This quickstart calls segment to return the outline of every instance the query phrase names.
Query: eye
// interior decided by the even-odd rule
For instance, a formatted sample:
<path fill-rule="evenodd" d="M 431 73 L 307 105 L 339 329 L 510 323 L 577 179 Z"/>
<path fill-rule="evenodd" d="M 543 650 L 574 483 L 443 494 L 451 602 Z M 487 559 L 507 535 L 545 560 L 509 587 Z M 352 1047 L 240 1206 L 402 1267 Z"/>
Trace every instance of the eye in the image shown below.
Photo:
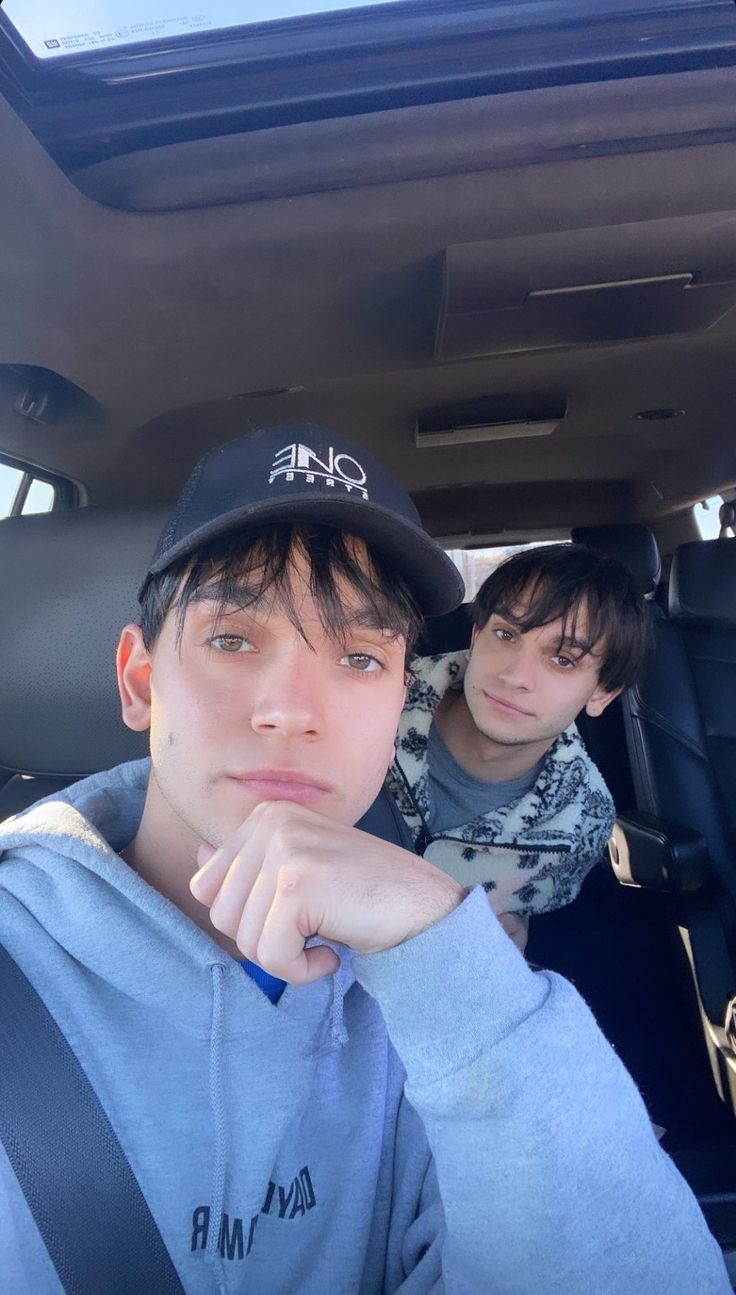
<path fill-rule="evenodd" d="M 575 659 L 569 657 L 564 655 L 559 654 L 552 658 L 563 670 L 570 670 L 575 668 L 576 663 Z"/>
<path fill-rule="evenodd" d="M 212 636 L 209 640 L 209 644 L 217 651 L 230 654 L 244 653 L 249 652 L 254 650 L 252 644 L 242 635 L 225 633 Z"/>
<path fill-rule="evenodd" d="M 498 639 L 503 642 L 509 642 L 513 640 L 513 634 L 507 629 L 503 627 L 496 627 L 493 632 Z"/>
<path fill-rule="evenodd" d="M 352 669 L 362 673 L 374 673 L 382 669 L 381 663 L 372 655 L 365 653 L 348 653 L 340 659 L 340 664 L 346 664 Z"/>

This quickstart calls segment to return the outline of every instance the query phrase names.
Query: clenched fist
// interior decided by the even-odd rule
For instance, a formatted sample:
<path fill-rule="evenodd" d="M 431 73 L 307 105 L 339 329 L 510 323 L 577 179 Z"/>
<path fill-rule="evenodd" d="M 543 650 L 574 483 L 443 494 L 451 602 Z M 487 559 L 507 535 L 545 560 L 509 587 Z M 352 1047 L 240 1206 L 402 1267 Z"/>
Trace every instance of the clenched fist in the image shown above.
<path fill-rule="evenodd" d="M 304 947 L 311 935 L 344 944 L 363 954 L 376 953 L 406 941 L 443 918 L 459 904 L 466 893 L 454 879 L 413 854 L 352 827 L 345 826 L 287 800 L 260 803 L 226 843 L 216 850 L 204 843 L 198 853 L 199 870 L 189 883 L 194 897 L 209 908 L 212 926 L 235 941 L 244 956 L 275 976 L 295 984 L 306 984 L 333 972 L 339 963 L 336 954 L 326 946 Z"/>

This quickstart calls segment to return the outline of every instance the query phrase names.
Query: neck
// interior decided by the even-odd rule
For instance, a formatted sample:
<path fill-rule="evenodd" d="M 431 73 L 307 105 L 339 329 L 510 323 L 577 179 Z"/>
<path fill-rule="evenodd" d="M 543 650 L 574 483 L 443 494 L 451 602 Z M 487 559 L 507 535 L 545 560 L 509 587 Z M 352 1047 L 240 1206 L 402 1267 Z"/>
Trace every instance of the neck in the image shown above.
<path fill-rule="evenodd" d="M 510 781 L 530 772 L 551 747 L 555 738 L 546 738 L 534 742 L 500 743 L 484 734 L 476 727 L 463 692 L 451 688 L 443 698 L 434 717 L 439 732 L 457 763 L 468 773 L 480 781 L 492 784 Z"/>
<path fill-rule="evenodd" d="M 162 822 L 153 776 L 149 781 L 145 805 L 138 832 L 129 845 L 121 853 L 121 857 L 144 881 L 170 901 L 229 955 L 239 960 L 243 958 L 235 943 L 216 929 L 209 920 L 209 910 L 196 900 L 189 889 L 189 882 L 198 868 L 196 855 L 200 842 L 184 823 L 177 823 L 176 839 L 172 844 L 171 825 Z"/>

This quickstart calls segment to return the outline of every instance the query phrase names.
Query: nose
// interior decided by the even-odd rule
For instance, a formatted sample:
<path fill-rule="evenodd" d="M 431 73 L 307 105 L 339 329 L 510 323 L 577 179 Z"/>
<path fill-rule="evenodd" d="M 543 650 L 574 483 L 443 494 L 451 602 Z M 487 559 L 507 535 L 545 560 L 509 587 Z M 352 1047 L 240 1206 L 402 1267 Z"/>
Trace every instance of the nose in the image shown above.
<path fill-rule="evenodd" d="M 293 645 L 278 653 L 260 670 L 251 713 L 251 726 L 255 732 L 263 734 L 273 733 L 286 737 L 317 737 L 322 730 L 324 710 L 316 667 L 316 656 L 304 643 Z"/>
<path fill-rule="evenodd" d="M 512 651 L 507 653 L 498 677 L 511 686 L 526 691 L 531 691 L 534 685 L 534 655 L 531 645 L 526 644 L 522 636 L 515 644 Z"/>

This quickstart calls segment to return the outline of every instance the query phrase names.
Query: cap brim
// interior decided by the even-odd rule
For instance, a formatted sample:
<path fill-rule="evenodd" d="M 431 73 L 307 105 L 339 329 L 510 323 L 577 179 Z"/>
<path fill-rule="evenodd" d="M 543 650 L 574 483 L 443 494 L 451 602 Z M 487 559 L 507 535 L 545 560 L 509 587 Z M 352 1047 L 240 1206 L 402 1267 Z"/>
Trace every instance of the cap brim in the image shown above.
<path fill-rule="evenodd" d="M 163 571 L 175 561 L 199 548 L 202 544 L 239 528 L 276 521 L 321 523 L 360 537 L 392 564 L 402 576 L 424 615 L 439 615 L 451 611 L 462 602 L 465 591 L 463 580 L 450 558 L 422 529 L 379 505 L 349 497 L 326 498 L 295 494 L 286 499 L 264 501 L 229 512 L 191 532 L 180 542 L 173 545 L 150 566 L 143 588 L 149 577 Z"/>

